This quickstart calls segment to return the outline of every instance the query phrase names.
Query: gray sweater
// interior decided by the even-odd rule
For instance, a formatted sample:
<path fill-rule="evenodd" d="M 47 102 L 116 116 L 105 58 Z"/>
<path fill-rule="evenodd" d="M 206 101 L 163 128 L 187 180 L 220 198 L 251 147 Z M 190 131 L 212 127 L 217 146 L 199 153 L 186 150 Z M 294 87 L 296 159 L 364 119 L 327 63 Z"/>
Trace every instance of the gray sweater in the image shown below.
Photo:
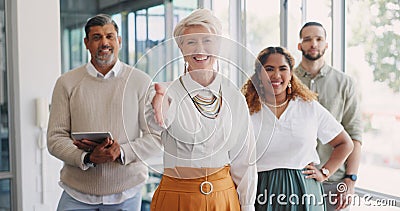
<path fill-rule="evenodd" d="M 51 154 L 64 162 L 64 166 L 61 170 L 61 182 L 83 193 L 98 195 L 107 195 L 122 192 L 144 182 L 147 178 L 148 168 L 141 160 L 157 154 L 161 154 L 159 136 L 150 132 L 144 119 L 144 106 L 145 96 L 151 82 L 149 77 L 143 72 L 133 68 L 123 63 L 120 72 L 116 77 L 108 79 L 96 78 L 88 74 L 84 66 L 63 74 L 57 81 L 53 92 L 48 131 L 48 149 Z M 79 167 L 82 165 L 81 157 L 84 152 L 75 146 L 70 136 L 70 132 L 99 132 L 109 130 L 121 146 L 125 157 L 125 164 L 123 165 L 116 161 L 97 165 L 96 167 L 83 170 Z"/>

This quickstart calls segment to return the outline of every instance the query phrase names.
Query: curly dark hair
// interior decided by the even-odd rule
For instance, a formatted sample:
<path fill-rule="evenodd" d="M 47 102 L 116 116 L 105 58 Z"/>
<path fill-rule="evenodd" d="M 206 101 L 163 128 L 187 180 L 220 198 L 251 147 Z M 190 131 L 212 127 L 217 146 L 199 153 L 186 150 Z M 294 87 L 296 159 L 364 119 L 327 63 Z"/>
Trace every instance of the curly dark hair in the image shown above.
<path fill-rule="evenodd" d="M 280 54 L 284 56 L 290 67 L 290 71 L 293 71 L 295 63 L 293 56 L 289 52 L 289 51 L 282 47 L 268 47 L 259 52 L 255 64 L 255 72 L 246 82 L 242 88 L 242 92 L 246 99 L 249 108 L 250 114 L 256 113 L 261 110 L 262 101 L 261 101 L 259 93 L 265 93 L 261 85 L 260 87 L 261 82 L 257 74 L 261 71 L 265 71 L 263 66 L 268 59 L 270 55 L 275 54 Z M 293 99 L 299 97 L 306 101 L 311 101 L 317 99 L 317 94 L 308 89 L 308 87 L 306 86 L 293 74 L 290 82 L 292 86 L 291 88 L 292 90 L 289 95 L 288 93 L 289 99 Z"/>

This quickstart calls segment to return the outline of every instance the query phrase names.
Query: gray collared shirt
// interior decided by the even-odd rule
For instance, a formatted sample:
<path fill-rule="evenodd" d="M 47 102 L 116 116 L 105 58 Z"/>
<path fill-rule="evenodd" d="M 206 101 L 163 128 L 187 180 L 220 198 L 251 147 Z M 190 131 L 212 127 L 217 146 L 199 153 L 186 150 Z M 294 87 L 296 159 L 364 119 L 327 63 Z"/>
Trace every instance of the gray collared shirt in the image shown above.
<path fill-rule="evenodd" d="M 310 89 L 318 94 L 318 102 L 322 105 L 334 116 L 337 121 L 341 123 L 346 131 L 353 140 L 362 141 L 362 127 L 359 95 L 356 89 L 355 84 L 351 77 L 337 70 L 326 64 L 325 64 L 314 78 L 308 73 L 300 65 L 295 69 L 295 73 L 304 84 L 310 88 Z M 329 145 L 323 145 L 318 141 L 317 149 L 321 160 L 321 167 L 328 160 L 332 152 L 332 147 Z M 345 166 L 344 164 L 328 179 L 331 181 L 337 181 L 343 179 L 345 172 Z"/>

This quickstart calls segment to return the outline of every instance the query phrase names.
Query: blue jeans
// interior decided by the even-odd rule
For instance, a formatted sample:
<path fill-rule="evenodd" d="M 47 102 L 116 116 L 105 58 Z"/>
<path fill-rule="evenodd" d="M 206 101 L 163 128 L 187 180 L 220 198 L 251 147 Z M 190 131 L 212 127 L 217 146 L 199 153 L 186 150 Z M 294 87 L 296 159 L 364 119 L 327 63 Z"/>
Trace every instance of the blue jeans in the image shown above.
<path fill-rule="evenodd" d="M 57 209 L 57 211 L 74 211 L 78 210 L 93 211 L 140 211 L 141 207 L 141 203 L 142 199 L 141 192 L 139 192 L 133 197 L 119 204 L 106 205 L 100 204 L 92 205 L 83 203 L 73 198 L 68 194 L 64 191 L 63 192 L 59 202 Z"/>

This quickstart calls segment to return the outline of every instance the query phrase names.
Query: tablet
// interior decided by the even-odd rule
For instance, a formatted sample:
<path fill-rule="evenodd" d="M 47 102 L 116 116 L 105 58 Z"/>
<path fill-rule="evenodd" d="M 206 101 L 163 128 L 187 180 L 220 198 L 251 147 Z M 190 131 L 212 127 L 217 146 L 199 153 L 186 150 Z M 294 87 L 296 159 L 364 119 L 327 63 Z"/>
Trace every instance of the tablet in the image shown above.
<path fill-rule="evenodd" d="M 72 139 L 77 140 L 79 140 L 86 139 L 94 142 L 101 143 L 108 137 L 108 138 L 113 139 L 111 132 L 72 132 L 71 135 Z"/>

